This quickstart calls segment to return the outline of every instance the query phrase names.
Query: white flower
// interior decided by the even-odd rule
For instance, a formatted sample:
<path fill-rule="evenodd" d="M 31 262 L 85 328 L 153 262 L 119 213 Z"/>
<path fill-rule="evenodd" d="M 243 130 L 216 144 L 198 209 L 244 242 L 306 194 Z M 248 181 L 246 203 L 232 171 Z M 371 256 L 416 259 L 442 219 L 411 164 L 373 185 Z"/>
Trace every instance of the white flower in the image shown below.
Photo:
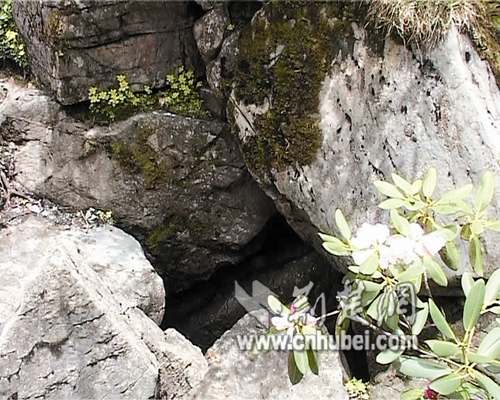
<path fill-rule="evenodd" d="M 408 265 L 414 262 L 418 257 L 415 251 L 415 242 L 409 238 L 399 235 L 395 235 L 388 238 L 386 245 L 380 248 L 380 268 L 386 269 L 390 265 Z"/>
<path fill-rule="evenodd" d="M 313 328 L 316 326 L 318 319 L 311 314 L 309 306 L 300 307 L 296 308 L 296 303 L 300 303 L 297 298 L 289 308 L 282 306 L 279 315 L 271 318 L 271 323 L 276 330 L 281 331 L 286 331 L 286 335 L 293 336 L 296 330 L 299 331 L 310 330 L 307 328 Z"/>
<path fill-rule="evenodd" d="M 365 261 L 372 255 L 374 251 L 379 249 L 387 239 L 390 234 L 389 228 L 383 224 L 374 224 L 364 223 L 358 230 L 355 236 L 352 238 L 351 243 L 356 249 L 352 254 L 352 258 L 357 265 L 361 265 Z"/>
<path fill-rule="evenodd" d="M 426 234 L 420 225 L 416 224 L 410 224 L 408 238 L 414 242 L 414 249 L 415 253 L 422 257 L 427 255 L 428 256 L 434 256 L 444 247 L 446 243 L 446 239 L 442 233 L 438 232 L 433 232 Z"/>

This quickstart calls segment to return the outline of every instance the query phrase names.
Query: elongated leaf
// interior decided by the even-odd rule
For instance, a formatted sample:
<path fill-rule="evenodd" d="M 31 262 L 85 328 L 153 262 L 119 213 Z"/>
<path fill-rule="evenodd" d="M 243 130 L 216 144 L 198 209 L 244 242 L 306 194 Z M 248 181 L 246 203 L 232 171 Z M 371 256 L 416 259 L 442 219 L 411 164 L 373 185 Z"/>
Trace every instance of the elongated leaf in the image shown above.
<path fill-rule="evenodd" d="M 479 382 L 492 398 L 494 400 L 500 400 L 500 386 L 497 384 L 490 378 L 483 374 L 479 372 L 476 372 L 476 377 Z"/>
<path fill-rule="evenodd" d="M 299 383 L 302 379 L 304 375 L 300 372 L 296 365 L 294 355 L 292 350 L 288 354 L 288 376 L 290 381 L 292 385 Z"/>
<path fill-rule="evenodd" d="M 307 354 L 309 366 L 310 369 L 313 374 L 318 375 L 319 373 L 319 371 L 317 359 L 317 355 L 314 350 L 310 349 L 308 351 L 307 349 Z"/>
<path fill-rule="evenodd" d="M 449 268 L 456 271 L 460 264 L 460 255 L 458 250 L 454 242 L 455 241 L 448 241 L 445 245 L 440 254 L 443 261 Z"/>
<path fill-rule="evenodd" d="M 468 360 L 471 362 L 476 363 L 483 363 L 481 364 L 491 363 L 494 359 L 485 355 L 480 354 L 471 352 L 466 352 Z"/>
<path fill-rule="evenodd" d="M 412 282 L 416 280 L 419 276 L 421 276 L 424 271 L 424 268 L 421 263 L 414 263 L 407 269 L 401 273 L 398 277 L 398 281 L 401 282 Z"/>
<path fill-rule="evenodd" d="M 425 256 L 423 259 L 423 263 L 426 270 L 433 281 L 439 285 L 444 287 L 447 286 L 448 282 L 447 278 L 441 266 L 429 256 Z"/>
<path fill-rule="evenodd" d="M 485 293 L 485 282 L 481 279 L 476 281 L 470 290 L 465 302 L 463 314 L 463 323 L 465 331 L 470 331 L 476 324 L 478 320 L 483 306 Z"/>
<path fill-rule="evenodd" d="M 438 340 L 425 340 L 426 343 L 436 355 L 443 357 L 450 357 L 455 355 L 460 352 L 460 348 L 457 344 L 450 342 Z"/>
<path fill-rule="evenodd" d="M 456 337 L 453 331 L 447 321 L 443 313 L 441 312 L 432 299 L 429 299 L 429 311 L 431 315 L 432 320 L 438 329 L 445 338 L 452 339 L 456 341 Z"/>
<path fill-rule="evenodd" d="M 378 354 L 376 358 L 376 362 L 380 364 L 389 364 L 396 360 L 404 351 L 405 350 L 396 350 L 386 349 Z"/>
<path fill-rule="evenodd" d="M 431 361 L 414 357 L 404 356 L 400 356 L 398 370 L 403 374 L 411 377 L 429 379 L 435 379 L 448 374 L 452 372 L 451 369 L 436 362 Z"/>
<path fill-rule="evenodd" d="M 483 258 L 482 254 L 481 245 L 478 237 L 472 237 L 470 241 L 469 248 L 469 254 L 470 262 L 474 270 L 478 275 L 482 276 L 484 272 L 483 262 Z"/>
<path fill-rule="evenodd" d="M 427 198 L 431 198 L 432 195 L 435 189 L 437 180 L 437 172 L 435 168 L 429 168 L 424 178 L 422 186 L 422 191 L 423 195 Z"/>
<path fill-rule="evenodd" d="M 415 321 L 413 324 L 412 329 L 412 334 L 415 335 L 419 335 L 423 329 L 427 321 L 428 316 L 429 312 L 428 304 L 424 304 L 424 308 L 416 312 Z"/>
<path fill-rule="evenodd" d="M 287 306 L 286 308 L 275 296 L 271 295 L 269 295 L 267 299 L 267 300 L 269 307 L 273 313 L 277 314 L 281 314 L 283 310 L 287 310 Z"/>
<path fill-rule="evenodd" d="M 494 230 L 492 231 L 500 232 L 500 220 L 495 220 L 497 221 L 489 221 L 487 224 L 487 229 Z"/>
<path fill-rule="evenodd" d="M 395 210 L 391 210 L 390 212 L 390 216 L 391 222 L 395 229 L 401 234 L 405 236 L 408 235 L 409 231 L 409 222 L 403 217 Z"/>
<path fill-rule="evenodd" d="M 495 184 L 495 177 L 491 171 L 487 171 L 480 177 L 480 184 L 475 196 L 474 200 L 474 204 L 477 211 L 482 211 L 486 209 L 490 203 L 492 199 L 494 194 Z"/>
<path fill-rule="evenodd" d="M 418 193 L 422 188 L 423 182 L 420 178 L 412 183 L 411 195 L 414 195 Z"/>
<path fill-rule="evenodd" d="M 430 384 L 430 388 L 438 393 L 443 395 L 447 395 L 452 393 L 456 391 L 463 381 L 463 377 L 457 373 L 453 372 L 445 376 L 440 377 L 436 379 Z"/>
<path fill-rule="evenodd" d="M 487 281 L 484 302 L 485 306 L 487 306 L 494 302 L 500 295 L 500 269 L 496 269 Z"/>
<path fill-rule="evenodd" d="M 322 240 L 324 242 L 336 242 L 340 241 L 341 242 L 337 237 L 330 235 L 322 233 L 318 233 L 318 235 Z"/>
<path fill-rule="evenodd" d="M 294 350 L 293 353 L 295 364 L 300 372 L 304 375 L 310 371 L 308 357 L 306 351 L 298 351 Z"/>
<path fill-rule="evenodd" d="M 367 314 L 374 320 L 378 321 L 378 320 L 383 316 L 379 315 L 379 310 L 382 308 L 378 305 L 384 300 L 385 296 L 385 292 L 376 297 L 370 305 L 367 310 Z"/>
<path fill-rule="evenodd" d="M 405 179 L 398 175 L 392 172 L 391 176 L 395 185 L 406 194 L 411 195 L 415 194 L 416 192 L 414 194 L 412 184 L 410 183 Z"/>
<path fill-rule="evenodd" d="M 388 197 L 394 198 L 398 198 L 403 199 L 404 197 L 403 193 L 395 186 L 387 182 L 383 181 L 375 181 L 374 184 L 377 190 L 382 194 Z"/>
<path fill-rule="evenodd" d="M 472 277 L 472 273 L 468 272 L 466 272 L 462 275 L 461 282 L 462 288 L 466 297 L 467 297 L 470 291 L 470 290 L 474 284 L 474 281 Z"/>
<path fill-rule="evenodd" d="M 396 209 L 402 207 L 406 204 L 406 201 L 402 199 L 396 198 L 390 198 L 386 200 L 385 200 L 378 205 L 379 208 L 387 210 Z"/>
<path fill-rule="evenodd" d="M 476 353 L 495 359 L 500 359 L 500 327 L 496 327 L 490 331 L 482 340 Z"/>
<path fill-rule="evenodd" d="M 337 209 L 335 213 L 335 221 L 338 228 L 342 236 L 348 241 L 351 239 L 351 231 L 347 222 L 341 210 Z"/>
<path fill-rule="evenodd" d="M 364 261 L 362 265 L 360 267 L 360 273 L 366 275 L 371 275 L 376 271 L 379 264 L 379 260 L 377 254 L 374 252 L 368 259 Z"/>
<path fill-rule="evenodd" d="M 324 241 L 322 245 L 325 250 L 330 253 L 339 256 L 346 256 L 351 254 L 350 250 L 349 249 L 344 243 L 337 239 L 336 241 L 331 241 L 325 242 Z"/>
<path fill-rule="evenodd" d="M 472 184 L 468 184 L 464 186 L 456 189 L 451 190 L 443 194 L 437 204 L 440 204 L 448 202 L 454 202 L 465 199 L 473 190 L 473 186 Z"/>

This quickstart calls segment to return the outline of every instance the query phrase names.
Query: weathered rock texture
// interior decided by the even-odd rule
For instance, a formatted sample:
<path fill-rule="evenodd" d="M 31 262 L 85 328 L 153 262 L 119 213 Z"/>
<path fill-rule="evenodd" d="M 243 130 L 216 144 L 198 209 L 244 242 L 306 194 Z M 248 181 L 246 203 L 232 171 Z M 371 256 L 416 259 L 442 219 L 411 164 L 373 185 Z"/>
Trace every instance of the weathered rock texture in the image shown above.
<path fill-rule="evenodd" d="M 253 400 L 257 399 L 268 400 L 280 399 L 293 400 L 311 400 L 324 399 L 347 400 L 348 396 L 343 385 L 343 367 L 338 352 L 332 351 L 319 352 L 320 371 L 319 376 L 311 374 L 304 377 L 300 384 L 292 386 L 287 375 L 287 353 L 282 351 L 249 351 L 241 350 L 238 346 L 238 336 L 254 337 L 267 334 L 267 330 L 259 323 L 259 319 L 266 319 L 266 311 L 253 314 L 247 314 L 218 340 L 206 353 L 209 364 L 209 369 L 205 378 L 190 395 L 191 400 Z"/>
<path fill-rule="evenodd" d="M 19 144 L 15 157 L 17 174 L 15 179 L 24 189 L 77 210 L 89 207 L 112 210 L 119 224 L 139 238 L 156 258 L 160 271 L 174 281 L 204 279 L 221 266 L 233 265 L 252 251 L 250 244 L 274 212 L 273 204 L 263 193 L 247 172 L 236 144 L 226 128 L 225 124 L 182 117 L 165 112 L 155 112 L 137 115 L 108 127 L 90 127 L 67 116 L 57 104 L 35 90 L 20 88 L 7 83 L 9 93 L 0 107 L 0 134 L 2 139 Z"/>
<path fill-rule="evenodd" d="M 164 293 L 161 280 L 143 255 L 140 245 L 131 237 L 113 227 L 96 228 L 87 232 L 70 230 L 48 224 L 46 220 L 30 217 L 22 223 L 0 231 L 0 360 L 0 397 L 14 399 L 60 399 L 64 398 L 81 399 L 97 398 L 124 399 L 180 398 L 199 382 L 206 369 L 206 363 L 200 351 L 174 330 L 163 332 L 148 316 L 158 322 L 164 310 Z"/>
<path fill-rule="evenodd" d="M 116 74 L 125 74 L 134 89 L 141 90 L 144 85 L 159 87 L 165 84 L 166 74 L 180 65 L 202 72 L 202 66 L 192 31 L 195 16 L 188 2 L 174 2 L 162 0 L 147 1 L 147 8 L 144 2 L 118 0 L 65 2 L 50 0 L 14 0 L 13 7 L 16 22 L 27 44 L 31 69 L 39 82 L 56 96 L 57 100 L 64 104 L 71 104 L 88 99 L 88 90 L 90 86 L 108 87 L 116 84 L 115 80 Z"/>
<path fill-rule="evenodd" d="M 218 52 L 224 38 L 224 34 L 229 22 L 225 8 L 221 6 L 212 9 L 195 22 L 193 32 L 198 48 L 203 59 L 206 62 L 210 61 Z"/>
<path fill-rule="evenodd" d="M 357 3 L 312 3 L 306 6 L 286 8 L 273 2 L 255 16 L 251 27 L 240 35 L 238 69 L 233 95 L 236 105 L 231 107 L 246 162 L 288 221 L 304 238 L 320 247 L 317 231 L 334 232 L 333 214 L 336 207 L 343 210 L 354 227 L 367 219 L 377 220 L 379 199 L 372 184 L 375 179 L 390 179 L 391 171 L 415 179 L 432 165 L 439 171 L 440 191 L 472 182 L 477 183 L 481 173 L 487 168 L 500 177 L 500 93 L 488 64 L 481 60 L 468 37 L 452 29 L 444 42 L 436 48 L 425 53 L 410 49 L 394 39 L 379 37 L 364 25 L 365 9 Z M 500 263 L 500 246 L 493 236 L 486 234 L 484 244 L 488 255 L 486 263 L 490 269 Z M 496 191 L 493 214 L 500 215 L 500 190 Z"/>

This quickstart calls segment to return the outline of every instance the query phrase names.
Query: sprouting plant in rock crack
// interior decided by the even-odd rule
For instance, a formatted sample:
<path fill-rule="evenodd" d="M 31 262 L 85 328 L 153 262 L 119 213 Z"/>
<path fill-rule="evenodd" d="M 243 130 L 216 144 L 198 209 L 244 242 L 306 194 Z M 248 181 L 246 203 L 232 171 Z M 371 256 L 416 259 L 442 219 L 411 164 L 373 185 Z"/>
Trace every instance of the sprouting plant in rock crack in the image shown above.
<path fill-rule="evenodd" d="M 364 382 L 354 377 L 345 383 L 345 387 L 349 397 L 349 399 L 354 400 L 369 400 L 369 396 L 367 386 Z"/>
<path fill-rule="evenodd" d="M 117 87 L 101 90 L 94 86 L 89 89 L 90 110 L 92 114 L 102 120 L 112 122 L 119 118 L 125 117 L 133 113 L 157 109 L 166 109 L 172 112 L 184 115 L 200 118 L 205 117 L 206 113 L 203 109 L 203 104 L 196 89 L 201 85 L 201 82 L 196 83 L 193 71 L 179 67 L 176 73 L 167 76 L 167 81 L 169 86 L 166 90 L 153 93 L 149 86 L 144 86 L 141 92 L 134 92 L 131 88 L 126 76 L 124 75 L 117 75 Z"/>
<path fill-rule="evenodd" d="M 437 172 L 431 168 L 422 179 L 410 182 L 396 174 L 392 174 L 392 182 L 376 181 L 374 186 L 385 198 L 378 206 L 390 214 L 390 225 L 363 223 L 354 234 L 340 209 L 335 212 L 335 220 L 340 236 L 320 234 L 325 250 L 337 256 L 349 256 L 352 260 L 344 292 L 339 295 L 339 313 L 336 323 L 338 331 L 344 331 L 353 320 L 382 334 L 400 339 L 398 347 L 385 349 L 377 355 L 377 362 L 384 364 L 393 363 L 402 374 L 412 377 L 428 379 L 428 388 L 411 389 L 401 396 L 405 399 L 436 398 L 471 399 L 500 399 L 500 387 L 495 375 L 500 369 L 500 318 L 478 345 L 472 340 L 480 316 L 487 313 L 500 314 L 500 269 L 496 270 L 487 281 L 483 278 L 484 266 L 481 238 L 485 231 L 500 231 L 500 220 L 489 219 L 488 208 L 494 197 L 494 175 L 489 172 L 483 174 L 477 188 L 469 185 L 454 189 L 436 198 Z M 459 250 L 459 240 L 468 251 L 468 260 L 472 271 L 462 275 L 462 286 L 466 298 L 462 314 L 463 334 L 456 333 L 432 297 L 431 282 L 439 286 L 448 286 L 446 268 L 456 271 L 462 262 Z M 426 340 L 417 345 L 407 337 L 421 335 L 426 332 Z M 438 331 L 433 336 L 432 326 Z"/>
<path fill-rule="evenodd" d="M 0 59 L 5 60 L 13 60 L 21 69 L 27 69 L 28 63 L 26 52 L 26 46 L 19 33 L 12 14 L 12 0 L 4 0 L 0 2 Z"/>
<path fill-rule="evenodd" d="M 181 66 L 173 73 L 167 75 L 168 88 L 160 94 L 160 104 L 173 112 L 189 116 L 202 117 L 207 114 L 203 111 L 203 104 L 197 90 L 201 85 L 201 82 L 196 82 L 193 70 L 187 70 Z"/>

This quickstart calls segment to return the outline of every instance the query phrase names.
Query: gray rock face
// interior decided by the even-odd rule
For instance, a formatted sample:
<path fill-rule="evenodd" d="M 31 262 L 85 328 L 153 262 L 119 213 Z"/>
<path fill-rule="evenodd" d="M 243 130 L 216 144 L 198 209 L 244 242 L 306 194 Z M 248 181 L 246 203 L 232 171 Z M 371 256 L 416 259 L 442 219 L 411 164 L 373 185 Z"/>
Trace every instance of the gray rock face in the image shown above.
<path fill-rule="evenodd" d="M 280 399 L 293 400 L 312 400 L 322 399 L 347 400 L 348 396 L 343 386 L 343 369 L 338 352 L 320 352 L 320 371 L 319 376 L 310 374 L 304 377 L 300 384 L 292 386 L 287 377 L 287 353 L 271 351 L 267 352 L 242 351 L 238 347 L 238 336 L 245 335 L 252 336 L 266 334 L 266 330 L 260 326 L 257 319 L 251 314 L 247 314 L 218 340 L 206 353 L 209 364 L 209 369 L 205 378 L 190 395 L 189 399 L 194 400 L 253 400 L 257 399 L 268 400 Z M 257 318 L 263 318 L 262 313 L 256 313 Z"/>
<path fill-rule="evenodd" d="M 85 0 L 76 2 L 15 0 L 13 4 L 14 17 L 22 35 L 27 43 L 31 69 L 39 82 L 56 96 L 57 100 L 64 104 L 73 104 L 87 99 L 89 86 L 107 87 L 115 85 L 115 75 L 125 74 L 133 89 L 141 90 L 143 86 L 160 87 L 165 84 L 166 74 L 179 65 L 202 72 L 202 66 L 192 32 L 194 16 L 190 15 L 188 2 L 152 1 L 145 8 L 143 3 L 114 0 L 99 1 Z"/>
<path fill-rule="evenodd" d="M 209 11 L 199 19 L 198 19 L 194 25 L 193 32 L 199 51 L 204 61 L 208 62 L 216 56 L 224 38 L 225 29 L 229 23 L 224 7 L 220 6 Z"/>
<path fill-rule="evenodd" d="M 49 225 L 46 220 L 32 217 L 19 224 L 0 231 L 0 271 L 2 278 L 0 285 L 0 397 L 24 399 L 40 398 L 49 399 L 71 398 L 76 399 L 103 398 L 145 399 L 156 398 L 179 398 L 200 381 L 206 369 L 206 363 L 200 351 L 174 330 L 163 332 L 148 316 L 159 322 L 164 310 L 164 293 L 161 280 L 145 258 L 138 243 L 134 239 L 117 229 L 110 227 L 96 228 L 86 232 Z"/>
<path fill-rule="evenodd" d="M 246 170 L 237 146 L 228 132 L 225 124 L 182 117 L 164 112 L 156 112 L 137 115 L 108 127 L 89 127 L 70 118 L 55 103 L 35 90 L 17 87 L 7 83 L 9 93 L 0 107 L 1 138 L 18 144 L 15 159 L 17 173 L 16 182 L 26 190 L 77 210 L 90 207 L 112 210 L 119 224 L 144 242 L 148 249 L 157 259 L 160 269 L 174 281 L 204 279 L 221 266 L 236 263 L 245 255 L 245 249 L 275 211 L 272 203 L 261 191 Z"/>
<path fill-rule="evenodd" d="M 206 71 L 207 81 L 210 87 L 221 97 L 225 97 L 227 94 L 227 90 L 224 86 L 225 81 L 228 82 L 231 80 L 238 52 L 237 42 L 238 43 L 239 32 L 234 32 L 226 37 L 223 42 L 219 53 L 216 58 L 207 64 Z"/>
<path fill-rule="evenodd" d="M 378 179 L 390 179 L 391 171 L 414 180 L 433 165 L 439 172 L 440 191 L 473 182 L 478 183 L 480 174 L 487 168 L 494 173 L 500 188 L 500 93 L 489 66 L 481 60 L 469 38 L 452 28 L 443 44 L 426 53 L 411 50 L 390 38 L 379 39 L 363 28 L 363 24 L 330 17 L 330 28 L 313 21 L 307 27 L 309 36 L 323 33 L 319 29 L 331 29 L 334 40 L 325 42 L 318 36 L 318 48 L 323 50 L 326 58 L 316 62 L 320 66 L 308 74 L 287 72 L 287 68 L 298 64 L 307 68 L 315 61 L 313 53 L 302 65 L 295 55 L 298 44 L 292 40 L 280 42 L 278 38 L 266 48 L 262 40 L 280 29 L 287 29 L 287 37 L 298 38 L 305 24 L 281 13 L 268 6 L 269 13 L 261 12 L 254 18 L 252 29 L 241 36 L 257 38 L 254 50 L 261 61 L 268 60 L 264 65 L 239 70 L 239 85 L 233 93 L 238 106 L 232 109 L 245 159 L 267 193 L 297 232 L 320 249 L 318 231 L 334 233 L 334 209 L 341 208 L 355 227 L 367 220 L 376 221 L 381 215 L 377 205 L 380 201 L 371 182 Z M 302 92 L 284 91 L 279 82 L 267 92 L 262 84 L 256 91 L 254 82 L 266 80 L 254 71 L 271 71 L 275 80 L 284 75 L 287 87 L 301 88 Z M 488 256 L 485 261 L 491 271 L 500 261 L 500 246 L 494 236 L 487 234 L 483 243 Z M 308 128 L 300 139 L 286 132 L 287 126 Z M 492 215 L 500 215 L 500 190 L 496 191 Z M 273 160 L 259 156 L 255 149 L 256 143 L 274 156 Z M 308 107 L 312 100 L 314 108 L 308 115 L 300 115 L 301 107 Z M 321 15 L 320 5 L 313 5 L 312 17 Z M 314 89 L 311 100 L 303 100 Z M 271 129 L 276 121 L 281 122 L 277 129 Z M 291 65 L 286 66 L 282 60 L 289 60 Z M 240 89 L 242 85 L 248 90 L 245 94 Z M 290 120 L 282 121 L 284 115 Z"/>

